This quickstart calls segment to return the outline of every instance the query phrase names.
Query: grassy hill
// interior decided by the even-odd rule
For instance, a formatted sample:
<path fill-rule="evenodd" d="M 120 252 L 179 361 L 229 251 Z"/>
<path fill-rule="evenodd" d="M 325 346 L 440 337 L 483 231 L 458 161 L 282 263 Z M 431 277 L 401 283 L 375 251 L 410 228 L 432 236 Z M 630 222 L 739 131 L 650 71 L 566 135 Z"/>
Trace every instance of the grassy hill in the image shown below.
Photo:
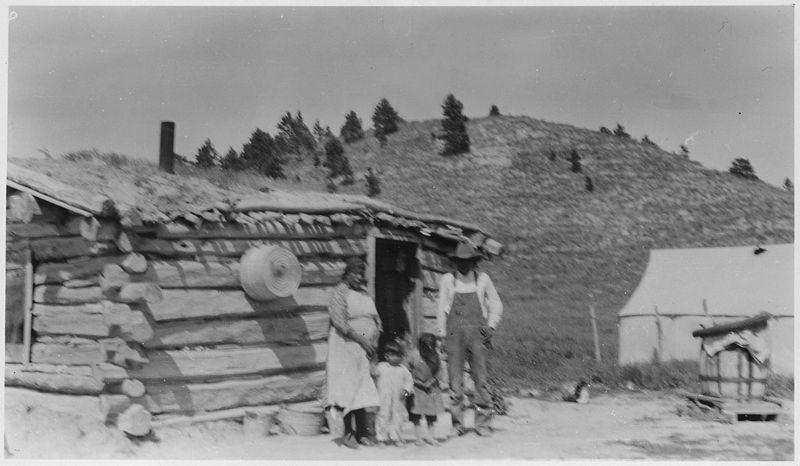
<path fill-rule="evenodd" d="M 617 341 L 616 315 L 638 283 L 646 265 L 649 249 L 709 246 L 734 246 L 793 242 L 793 194 L 760 181 L 751 181 L 704 167 L 682 155 L 666 152 L 654 146 L 586 129 L 524 117 L 503 116 L 470 120 L 467 125 L 472 153 L 449 158 L 438 155 L 440 147 L 431 134 L 440 132 L 439 120 L 403 123 L 383 149 L 373 136 L 344 147 L 356 174 L 357 184 L 342 191 L 364 192 L 363 175 L 370 166 L 378 171 L 383 192 L 378 198 L 410 209 L 464 219 L 487 227 L 507 248 L 505 256 L 484 266 L 492 275 L 507 306 L 491 361 L 493 372 L 511 386 L 584 377 L 609 369 L 609 365 L 595 367 L 588 306 L 593 305 L 598 315 L 603 359 L 612 362 L 616 359 Z M 308 186 L 324 190 L 324 170 L 296 161 L 288 172 L 297 175 Z M 582 172 L 572 173 L 569 158 L 573 148 L 581 156 Z M 591 177 L 595 190 L 586 191 L 585 176 Z"/>
<path fill-rule="evenodd" d="M 482 266 L 492 275 L 506 307 L 490 361 L 491 371 L 507 387 L 547 386 L 562 381 L 593 377 L 621 380 L 615 365 L 618 341 L 616 314 L 636 287 L 647 264 L 649 249 L 712 246 L 736 246 L 793 242 L 793 194 L 760 181 L 750 181 L 704 167 L 682 155 L 666 152 L 652 145 L 576 127 L 524 117 L 503 116 L 470 120 L 467 124 L 472 152 L 450 158 L 438 155 L 441 145 L 432 135 L 441 131 L 439 120 L 401 123 L 399 131 L 388 136 L 388 144 L 383 148 L 369 131 L 365 139 L 344 147 L 357 178 L 356 185 L 340 188 L 340 192 L 365 193 L 364 173 L 372 166 L 380 176 L 382 192 L 378 199 L 417 211 L 442 215 L 480 224 L 506 246 L 506 255 Z M 202 176 L 218 187 L 241 192 L 268 187 L 325 191 L 325 168 L 312 166 L 311 157 L 293 159 L 285 170 L 289 179 L 275 181 L 250 172 L 230 172 L 177 165 L 178 174 Z M 594 363 L 589 312 L 590 305 L 596 308 L 604 363 Z M 118 157 L 103 157 L 115 168 L 137 170 L 144 181 L 157 171 L 156 166 L 143 167 Z M 573 173 L 569 156 L 574 149 L 581 156 L 582 172 Z M 586 190 L 585 176 L 591 177 L 595 190 Z M 73 154 L 68 160 L 99 157 L 91 153 L 86 157 Z"/>

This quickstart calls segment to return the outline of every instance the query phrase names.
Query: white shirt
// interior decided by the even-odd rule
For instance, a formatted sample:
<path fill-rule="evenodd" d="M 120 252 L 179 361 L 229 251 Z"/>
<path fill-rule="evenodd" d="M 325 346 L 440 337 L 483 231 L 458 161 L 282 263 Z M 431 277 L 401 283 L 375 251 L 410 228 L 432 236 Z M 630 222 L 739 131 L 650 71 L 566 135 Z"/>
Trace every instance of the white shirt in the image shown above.
<path fill-rule="evenodd" d="M 494 329 L 499 322 L 503 311 L 503 306 L 498 294 L 488 274 L 481 272 L 477 274 L 477 281 L 474 273 L 463 275 L 457 272 L 455 276 L 451 273 L 447 273 L 442 277 L 439 289 L 437 312 L 437 328 L 439 336 L 446 336 L 446 320 L 451 308 L 455 293 L 477 293 L 483 315 L 486 319 L 488 326 Z"/>

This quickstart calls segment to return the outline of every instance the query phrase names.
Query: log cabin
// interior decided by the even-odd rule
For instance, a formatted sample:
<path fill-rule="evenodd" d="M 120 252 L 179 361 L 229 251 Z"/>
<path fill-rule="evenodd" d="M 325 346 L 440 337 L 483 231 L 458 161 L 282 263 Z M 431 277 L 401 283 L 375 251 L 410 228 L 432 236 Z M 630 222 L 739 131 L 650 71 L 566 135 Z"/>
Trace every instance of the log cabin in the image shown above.
<path fill-rule="evenodd" d="M 329 320 L 326 309 L 330 289 L 339 281 L 347 259 L 357 255 L 368 262 L 368 287 L 384 323 L 384 339 L 434 330 L 438 279 L 453 266 L 447 257 L 459 241 L 470 240 L 489 256 L 500 255 L 502 246 L 477 225 L 433 215 L 419 214 L 363 196 L 305 192 L 223 190 L 203 179 L 135 168 L 51 160 L 36 163 L 22 160 L 8 163 L 6 238 L 6 385 L 65 397 L 64 404 L 78 406 L 94 403 L 106 419 L 128 432 L 143 431 L 151 417 L 196 416 L 233 409 L 316 400 L 323 389 Z M 288 249 L 301 264 L 300 284 L 292 296 L 256 300 L 247 294 L 241 281 L 244 254 L 266 244 Z"/>

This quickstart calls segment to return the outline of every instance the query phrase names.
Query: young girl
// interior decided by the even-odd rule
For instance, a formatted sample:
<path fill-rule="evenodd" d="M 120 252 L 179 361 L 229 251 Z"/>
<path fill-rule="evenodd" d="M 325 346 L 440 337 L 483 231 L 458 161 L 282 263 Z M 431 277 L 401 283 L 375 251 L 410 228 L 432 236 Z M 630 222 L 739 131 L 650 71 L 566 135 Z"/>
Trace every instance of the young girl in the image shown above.
<path fill-rule="evenodd" d="M 434 334 L 424 333 L 419 337 L 418 351 L 413 353 L 409 359 L 409 366 L 413 378 L 414 388 L 414 395 L 409 407 L 410 417 L 415 426 L 417 438 L 416 445 L 439 445 L 438 441 L 432 436 L 431 429 L 439 414 L 444 413 L 444 404 L 442 398 L 442 387 L 440 382 L 443 370 L 436 347 L 437 340 Z M 425 419 L 424 424 L 422 420 L 423 415 Z"/>
<path fill-rule="evenodd" d="M 411 395 L 413 382 L 410 372 L 403 364 L 403 352 L 402 347 L 397 341 L 390 341 L 385 345 L 384 352 L 385 361 L 378 363 L 375 367 L 373 374 L 375 378 L 380 401 L 380 406 L 377 417 L 376 428 L 377 440 L 385 444 L 394 443 L 399 446 L 404 446 L 404 441 L 401 434 L 403 423 L 407 420 L 406 399 Z"/>

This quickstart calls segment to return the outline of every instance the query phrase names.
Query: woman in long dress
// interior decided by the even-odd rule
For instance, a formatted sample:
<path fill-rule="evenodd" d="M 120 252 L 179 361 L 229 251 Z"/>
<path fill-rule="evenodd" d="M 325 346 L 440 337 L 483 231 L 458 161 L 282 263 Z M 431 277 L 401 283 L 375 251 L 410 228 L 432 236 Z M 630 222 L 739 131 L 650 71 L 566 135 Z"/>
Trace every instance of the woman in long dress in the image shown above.
<path fill-rule="evenodd" d="M 343 444 L 351 448 L 357 448 L 359 444 L 367 446 L 374 445 L 375 427 L 375 412 L 380 403 L 376 386 L 370 372 L 371 361 L 375 358 L 378 339 L 381 329 L 381 322 L 373 300 L 364 292 L 366 265 L 363 260 L 355 258 L 348 261 L 341 281 L 332 291 L 328 307 L 331 323 L 327 364 L 327 385 L 325 405 L 329 409 L 338 409 L 344 413 L 344 431 Z"/>

